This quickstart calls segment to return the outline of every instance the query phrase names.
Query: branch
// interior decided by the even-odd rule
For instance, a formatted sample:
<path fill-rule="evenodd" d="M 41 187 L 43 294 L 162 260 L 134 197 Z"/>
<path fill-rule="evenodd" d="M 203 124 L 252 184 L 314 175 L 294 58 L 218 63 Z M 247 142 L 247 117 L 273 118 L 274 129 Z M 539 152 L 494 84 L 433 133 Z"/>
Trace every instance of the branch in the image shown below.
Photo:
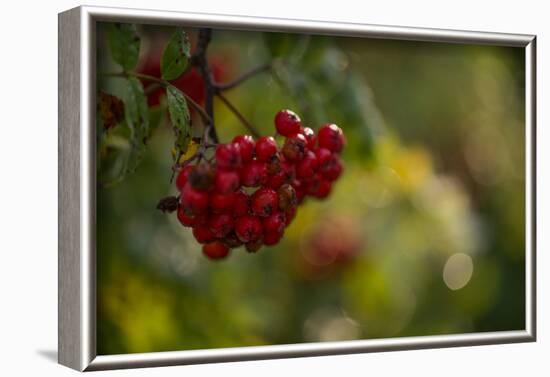
<path fill-rule="evenodd" d="M 260 137 L 260 134 L 256 129 L 239 111 L 222 93 L 217 93 L 218 98 L 232 111 L 243 124 L 249 131 L 253 136 L 257 138 Z"/>
<path fill-rule="evenodd" d="M 215 86 L 218 92 L 223 91 L 229 90 L 243 83 L 252 77 L 256 75 L 265 71 L 271 70 L 273 64 L 269 63 L 266 63 L 255 68 L 245 73 L 241 76 L 227 83 L 220 84 L 216 84 Z"/>
<path fill-rule="evenodd" d="M 159 89 L 164 87 L 161 84 L 157 83 L 153 83 L 144 89 L 144 92 L 146 96 L 148 96 L 152 94 L 158 90 Z"/>
<path fill-rule="evenodd" d="M 208 126 L 208 133 L 214 144 L 219 142 L 214 122 L 213 98 L 216 91 L 211 71 L 208 64 L 207 53 L 207 49 L 210 42 L 212 33 L 211 29 L 205 28 L 201 28 L 199 32 L 197 47 L 197 51 L 192 62 L 198 67 L 205 84 L 206 93 L 205 104 L 206 113 L 208 114 L 211 120 Z"/>
<path fill-rule="evenodd" d="M 167 81 L 158 78 L 153 76 L 137 73 L 129 73 L 129 74 L 142 79 L 152 81 L 157 83 L 165 87 L 171 87 L 175 89 L 186 98 L 186 100 L 201 116 L 206 123 L 212 124 L 213 120 L 211 116 L 196 102 L 188 95 L 174 85 Z"/>

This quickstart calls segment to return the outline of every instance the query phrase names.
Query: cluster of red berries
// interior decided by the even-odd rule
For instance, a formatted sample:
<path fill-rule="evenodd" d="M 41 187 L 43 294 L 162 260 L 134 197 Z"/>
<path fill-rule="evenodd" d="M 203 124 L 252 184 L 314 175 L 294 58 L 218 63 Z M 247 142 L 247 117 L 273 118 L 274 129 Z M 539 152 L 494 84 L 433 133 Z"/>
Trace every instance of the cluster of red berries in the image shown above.
<path fill-rule="evenodd" d="M 180 193 L 177 217 L 184 226 L 193 228 L 193 234 L 196 240 L 203 245 L 203 253 L 211 259 L 225 258 L 231 249 L 244 245 L 249 252 L 256 252 L 263 245 L 275 245 L 282 238 L 285 229 L 294 218 L 298 205 L 308 196 L 322 199 L 329 195 L 333 182 L 342 174 L 343 166 L 340 156 L 345 140 L 342 130 L 334 124 L 325 124 L 319 130 L 317 136 L 311 128 L 302 127 L 300 118 L 290 110 L 282 110 L 275 116 L 275 124 L 278 134 L 286 138 L 281 149 L 273 137 L 264 135 L 256 140 L 247 135 L 238 135 L 229 143 L 216 145 L 215 162 L 204 161 L 192 166 L 185 166 L 178 174 L 176 184 Z"/>

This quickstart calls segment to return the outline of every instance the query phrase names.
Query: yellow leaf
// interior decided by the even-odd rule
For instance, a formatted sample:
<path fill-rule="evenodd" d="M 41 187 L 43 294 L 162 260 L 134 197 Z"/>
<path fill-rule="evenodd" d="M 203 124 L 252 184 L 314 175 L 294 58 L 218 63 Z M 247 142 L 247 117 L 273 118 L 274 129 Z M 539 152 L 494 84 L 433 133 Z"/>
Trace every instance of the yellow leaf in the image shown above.
<path fill-rule="evenodd" d="M 178 163 L 181 163 L 190 158 L 196 153 L 198 149 L 200 144 L 192 140 L 189 144 L 187 151 L 185 153 L 181 155 L 179 160 Z"/>

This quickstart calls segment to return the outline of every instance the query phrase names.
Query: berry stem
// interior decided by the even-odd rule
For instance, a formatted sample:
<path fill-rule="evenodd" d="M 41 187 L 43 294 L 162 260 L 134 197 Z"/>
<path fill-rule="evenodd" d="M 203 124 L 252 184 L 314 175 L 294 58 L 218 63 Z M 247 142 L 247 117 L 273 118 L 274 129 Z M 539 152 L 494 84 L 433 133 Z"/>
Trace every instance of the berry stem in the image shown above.
<path fill-rule="evenodd" d="M 242 114 L 222 93 L 218 92 L 217 95 L 220 100 L 229 108 L 242 123 L 248 130 L 253 136 L 257 138 L 260 137 L 260 133 L 257 130 Z"/>

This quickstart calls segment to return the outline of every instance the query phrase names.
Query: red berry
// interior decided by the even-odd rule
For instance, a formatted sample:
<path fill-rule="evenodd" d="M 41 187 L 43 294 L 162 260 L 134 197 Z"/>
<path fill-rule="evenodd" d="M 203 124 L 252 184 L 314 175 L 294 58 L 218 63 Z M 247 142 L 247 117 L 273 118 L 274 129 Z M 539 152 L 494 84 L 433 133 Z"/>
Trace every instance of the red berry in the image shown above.
<path fill-rule="evenodd" d="M 301 121 L 299 117 L 295 113 L 290 110 L 281 110 L 276 114 L 275 119 L 275 124 L 278 134 L 285 136 L 289 136 L 297 133 L 300 129 L 301 125 Z"/>
<path fill-rule="evenodd" d="M 295 207 L 298 203 L 298 200 L 297 196 L 296 191 L 292 185 L 288 184 L 283 184 L 277 191 L 279 206 L 280 210 L 286 210 L 291 207 Z"/>
<path fill-rule="evenodd" d="M 287 160 L 294 162 L 301 160 L 305 155 L 307 147 L 307 141 L 304 135 L 300 134 L 296 134 L 286 138 L 286 139 L 282 149 L 282 153 Z"/>
<path fill-rule="evenodd" d="M 187 182 L 190 171 L 194 168 L 190 165 L 187 165 L 180 170 L 176 179 L 176 185 L 177 189 L 181 192 Z"/>
<path fill-rule="evenodd" d="M 252 160 L 254 154 L 255 146 L 255 142 L 252 136 L 248 135 L 238 135 L 231 141 L 235 144 L 238 145 L 242 163 L 245 164 Z"/>
<path fill-rule="evenodd" d="M 215 182 L 215 188 L 217 192 L 224 194 L 230 193 L 236 191 L 240 185 L 239 176 L 237 172 L 229 170 L 222 170 L 218 169 L 216 173 Z"/>
<path fill-rule="evenodd" d="M 325 148 L 333 152 L 340 153 L 345 145 L 345 140 L 343 132 L 337 125 L 333 124 L 325 124 L 319 129 L 318 136 L 318 142 L 320 147 Z"/>
<path fill-rule="evenodd" d="M 241 184 L 246 187 L 257 187 L 266 183 L 267 179 L 267 169 L 266 164 L 255 160 L 253 160 L 242 168 L 240 172 L 240 176 Z"/>
<path fill-rule="evenodd" d="M 278 189 L 280 186 L 284 184 L 286 180 L 285 175 L 282 171 L 278 173 L 269 177 L 267 184 L 267 186 L 274 189 Z"/>
<path fill-rule="evenodd" d="M 214 240 L 214 236 L 210 230 L 209 227 L 205 226 L 198 226 L 194 227 L 192 232 L 197 242 L 202 243 L 200 244 L 208 243 Z"/>
<path fill-rule="evenodd" d="M 281 185 L 292 182 L 295 178 L 295 167 L 287 162 L 282 160 L 281 165 L 281 170 L 277 173 L 269 177 L 267 184 L 270 187 L 274 189 L 278 189 Z"/>
<path fill-rule="evenodd" d="M 266 232 L 268 233 L 264 233 L 263 239 L 263 243 L 268 246 L 277 244 L 283 236 L 283 232 Z"/>
<path fill-rule="evenodd" d="M 316 190 L 311 194 L 317 198 L 321 199 L 325 198 L 330 194 L 331 190 L 331 182 L 327 180 L 323 179 L 321 179 L 318 184 Z"/>
<path fill-rule="evenodd" d="M 213 193 L 210 197 L 210 206 L 214 212 L 227 212 L 231 210 L 234 206 L 236 202 L 236 197 L 237 199 L 236 193 L 221 194 L 219 193 Z"/>
<path fill-rule="evenodd" d="M 262 233 L 262 226 L 261 221 L 258 217 L 247 215 L 236 218 L 235 224 L 235 232 L 237 236 L 243 243 L 247 243 L 252 242 L 257 240 L 261 237 Z"/>
<path fill-rule="evenodd" d="M 307 188 L 304 182 L 296 180 L 295 180 L 291 182 L 291 186 L 295 189 L 297 201 L 299 205 L 305 198 Z"/>
<path fill-rule="evenodd" d="M 271 188 L 262 187 L 257 190 L 251 197 L 251 206 L 252 210 L 255 215 L 264 217 L 270 215 L 275 212 L 278 208 L 278 199 L 277 192 Z"/>
<path fill-rule="evenodd" d="M 191 213 L 196 215 L 205 212 L 208 206 L 209 196 L 207 192 L 202 191 L 194 189 L 188 182 L 184 187 L 180 197 L 180 201 L 181 205 L 186 212 L 187 213 Z"/>
<path fill-rule="evenodd" d="M 259 161 L 264 162 L 268 161 L 272 156 L 276 154 L 278 149 L 277 144 L 274 138 L 270 136 L 263 136 L 258 139 L 256 143 L 255 149 L 256 153 L 256 157 Z"/>
<path fill-rule="evenodd" d="M 322 176 L 320 174 L 316 173 L 316 174 L 301 181 L 301 185 L 303 189 L 306 194 L 314 196 L 318 189 L 321 181 L 322 180 Z"/>
<path fill-rule="evenodd" d="M 218 167 L 222 169 L 235 169 L 240 168 L 242 163 L 239 148 L 237 144 L 230 143 L 228 144 L 219 144 L 216 148 L 215 156 Z"/>
<path fill-rule="evenodd" d="M 213 241 L 213 242 L 203 245 L 202 250 L 204 255 L 211 259 L 220 259 L 224 258 L 228 255 L 230 250 L 226 245 L 219 241 Z"/>
<path fill-rule="evenodd" d="M 216 172 L 214 167 L 210 163 L 206 162 L 202 162 L 192 168 L 188 176 L 188 181 L 193 188 L 200 190 L 208 190 L 211 188 L 214 181 Z"/>
<path fill-rule="evenodd" d="M 315 151 L 316 156 L 318 161 L 318 164 L 321 169 L 327 164 L 328 164 L 331 159 L 333 155 L 331 151 L 325 148 L 317 148 Z"/>
<path fill-rule="evenodd" d="M 303 159 L 296 164 L 296 177 L 301 178 L 311 177 L 315 172 L 317 168 L 317 158 L 314 152 L 309 149 Z"/>
<path fill-rule="evenodd" d="M 330 181 L 334 181 L 339 178 L 343 170 L 343 165 L 338 155 L 332 155 L 328 163 L 320 170 L 323 175 L 323 177 Z"/>
<path fill-rule="evenodd" d="M 272 156 L 267 160 L 266 165 L 267 174 L 269 175 L 273 175 L 279 173 L 281 170 L 281 156 L 278 152 Z"/>
<path fill-rule="evenodd" d="M 285 215 L 286 219 L 285 224 L 286 226 L 290 225 L 290 224 L 295 217 L 297 209 L 297 207 L 296 206 L 288 208 L 285 212 Z"/>
<path fill-rule="evenodd" d="M 317 141 L 317 137 L 312 129 L 308 127 L 305 127 L 299 132 L 304 135 L 307 141 L 307 145 L 309 149 L 314 149 Z"/>
<path fill-rule="evenodd" d="M 191 216 L 187 215 L 182 207 L 180 207 L 177 212 L 177 217 L 181 224 L 186 227 L 190 227 L 195 226 L 195 219 Z"/>
<path fill-rule="evenodd" d="M 233 214 L 236 216 L 243 216 L 248 214 L 249 212 L 250 200 L 249 196 L 243 191 L 241 190 L 235 193 L 235 201 L 233 209 Z"/>
<path fill-rule="evenodd" d="M 231 215 L 224 213 L 219 214 L 215 214 L 211 216 L 208 222 L 209 229 L 216 238 L 223 238 L 233 230 L 234 223 Z"/>
<path fill-rule="evenodd" d="M 264 239 L 266 233 L 281 233 L 284 231 L 285 227 L 286 218 L 284 213 L 280 212 L 276 212 L 271 215 L 262 219 L 262 226 L 264 234 Z"/>

